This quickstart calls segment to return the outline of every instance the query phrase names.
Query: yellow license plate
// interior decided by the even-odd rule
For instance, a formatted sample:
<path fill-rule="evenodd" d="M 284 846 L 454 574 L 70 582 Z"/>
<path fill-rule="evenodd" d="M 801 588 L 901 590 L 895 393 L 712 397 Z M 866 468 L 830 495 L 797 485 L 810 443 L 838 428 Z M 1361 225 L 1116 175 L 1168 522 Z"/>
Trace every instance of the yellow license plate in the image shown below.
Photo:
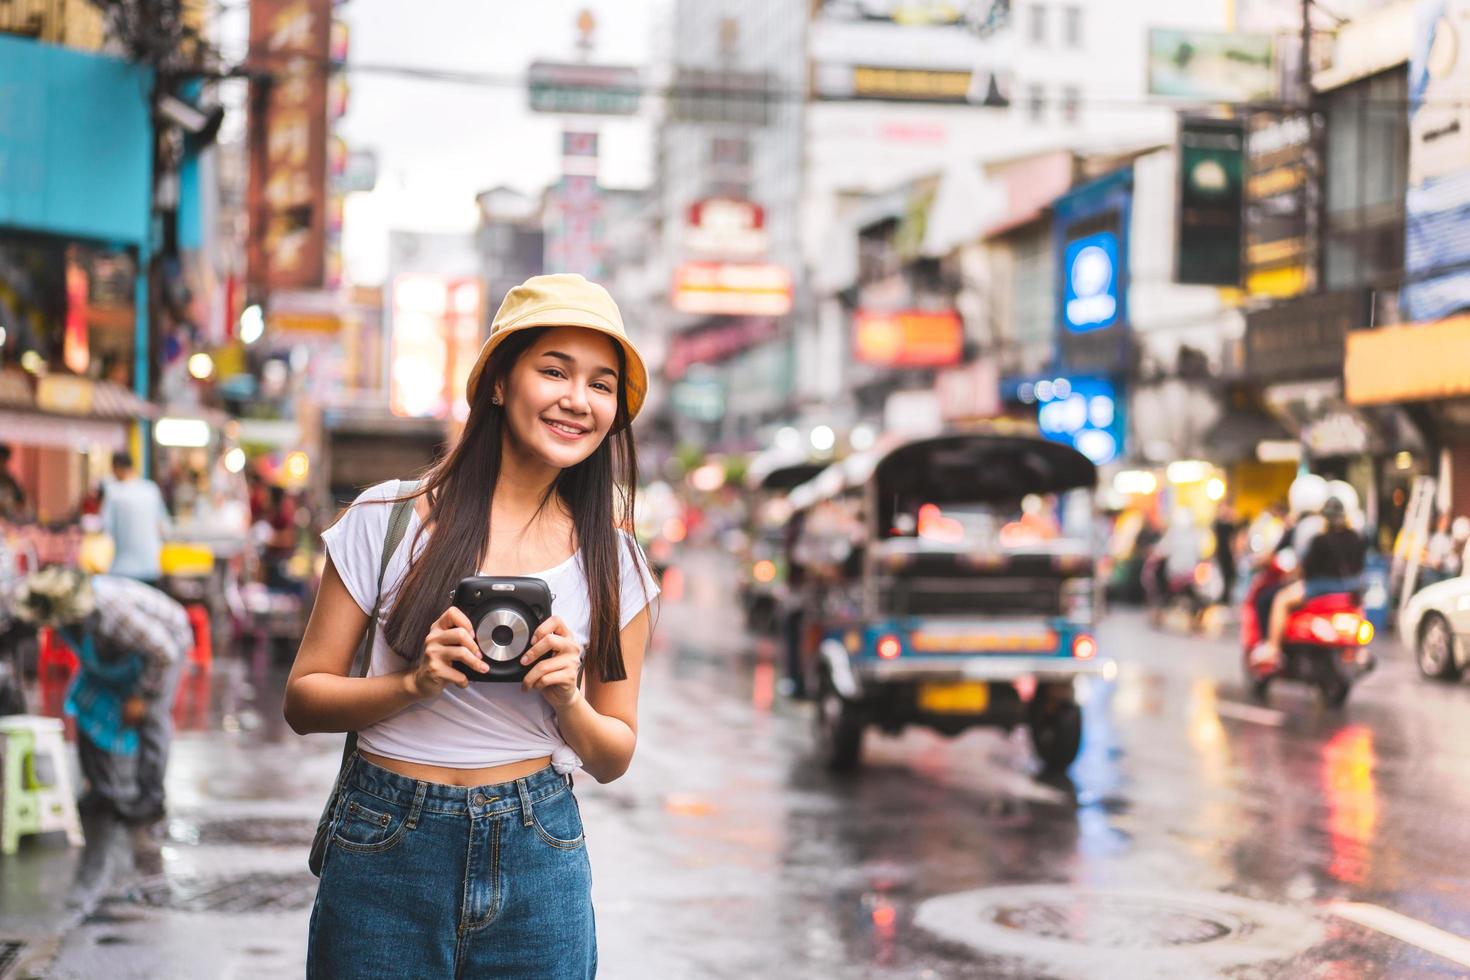
<path fill-rule="evenodd" d="M 984 682 L 959 682 L 955 683 L 929 683 L 921 684 L 918 691 L 918 705 L 920 710 L 934 713 L 979 714 L 987 710 L 989 699 L 989 685 Z"/>

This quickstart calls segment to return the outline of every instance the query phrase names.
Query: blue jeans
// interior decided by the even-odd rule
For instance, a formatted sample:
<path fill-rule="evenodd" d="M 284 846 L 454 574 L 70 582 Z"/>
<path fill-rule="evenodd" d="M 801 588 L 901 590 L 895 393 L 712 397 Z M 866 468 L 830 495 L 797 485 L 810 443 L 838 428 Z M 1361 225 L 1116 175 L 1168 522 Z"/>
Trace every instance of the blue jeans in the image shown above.
<path fill-rule="evenodd" d="M 1363 579 L 1359 576 L 1348 578 L 1317 578 L 1305 580 L 1304 593 L 1304 598 L 1309 599 L 1331 594 L 1353 593 L 1363 590 Z"/>
<path fill-rule="evenodd" d="M 414 780 L 354 757 L 346 776 L 310 922 L 307 977 L 325 980 L 389 977 L 589 978 L 595 976 L 597 960 L 590 869 L 579 810 L 568 779 L 548 767 L 524 778 L 495 785 L 466 788 Z"/>

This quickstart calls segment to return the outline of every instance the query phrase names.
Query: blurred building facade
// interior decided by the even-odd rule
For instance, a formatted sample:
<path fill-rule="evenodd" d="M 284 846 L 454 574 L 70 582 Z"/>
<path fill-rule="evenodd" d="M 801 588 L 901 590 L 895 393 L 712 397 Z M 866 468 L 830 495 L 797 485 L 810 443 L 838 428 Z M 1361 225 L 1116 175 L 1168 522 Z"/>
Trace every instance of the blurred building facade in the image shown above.
<path fill-rule="evenodd" d="M 11 108 L 0 136 L 0 388 L 0 427 L 14 454 L 11 467 L 30 499 L 29 516 L 49 523 L 75 519 L 91 487 L 107 472 L 110 452 L 127 449 L 148 457 L 148 421 L 157 417 L 154 312 L 150 291 L 168 284 L 149 273 L 156 254 L 177 245 L 176 237 L 160 243 L 152 232 L 158 208 L 198 215 L 199 195 L 174 193 L 171 201 L 159 198 L 155 143 L 170 127 L 156 115 L 154 66 L 125 59 L 97 7 L 79 4 L 9 4 L 0 10 L 0 84 Z"/>
<path fill-rule="evenodd" d="M 655 181 L 664 288 L 674 287 L 666 320 L 664 357 L 669 417 L 679 440 L 754 449 L 762 430 L 787 416 L 793 387 L 793 339 L 801 306 L 799 228 L 804 174 L 802 132 L 804 114 L 806 21 L 789 3 L 679 0 L 674 6 L 658 76 L 674 89 L 657 131 Z"/>
<path fill-rule="evenodd" d="M 1149 26 L 1164 22 L 1202 31 L 1225 27 L 1226 4 L 1198 4 L 1181 11 L 1166 4 L 981 4 L 964 14 L 919 23 L 859 16 L 852 4 L 814 4 L 810 51 L 814 83 L 806 130 L 808 177 L 804 200 L 804 243 L 813 306 L 798 343 L 803 428 L 831 422 L 841 430 L 882 424 L 884 398 L 910 390 L 934 390 L 939 375 L 950 372 L 947 390 L 965 388 L 963 369 L 1008 377 L 1012 395 L 1027 374 L 1058 370 L 1055 286 L 1057 241 L 1048 210 L 1054 198 L 1116 158 L 1173 143 L 1176 121 L 1171 106 L 1148 99 L 1145 71 L 1098 70 L 1098 65 L 1146 65 Z M 904 352 L 905 343 L 932 343 L 945 333 L 944 349 Z M 891 352 L 877 355 L 871 342 L 886 331 Z M 975 406 L 959 405 L 929 414 L 973 413 Z M 956 344 L 952 323 L 962 327 Z"/>

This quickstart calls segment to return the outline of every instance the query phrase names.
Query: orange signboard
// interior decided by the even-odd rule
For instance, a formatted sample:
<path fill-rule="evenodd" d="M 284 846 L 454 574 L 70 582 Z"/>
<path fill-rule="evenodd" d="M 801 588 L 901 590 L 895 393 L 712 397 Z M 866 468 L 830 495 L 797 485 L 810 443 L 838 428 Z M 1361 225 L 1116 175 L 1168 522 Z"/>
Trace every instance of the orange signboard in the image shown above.
<path fill-rule="evenodd" d="M 955 311 L 880 311 L 858 310 L 854 316 L 854 332 L 857 358 L 866 363 L 897 367 L 937 367 L 954 365 L 961 360 L 963 345 L 963 325 Z"/>
<path fill-rule="evenodd" d="M 695 314 L 747 316 L 781 316 L 791 311 L 793 300 L 793 286 L 791 274 L 782 266 L 766 263 L 685 262 L 675 270 L 671 304 L 677 311 Z"/>
<path fill-rule="evenodd" d="M 1355 330 L 1346 335 L 1345 390 L 1347 401 L 1353 405 L 1370 405 L 1406 401 L 1429 401 L 1470 395 L 1470 320 L 1470 316 L 1458 316 L 1435 322 L 1402 324 L 1370 330 Z"/>
<path fill-rule="evenodd" d="M 252 146 L 247 208 L 250 231 L 248 257 L 251 285 L 273 289 L 321 288 L 326 270 L 327 71 L 332 5 L 330 0 L 251 0 L 250 63 L 270 80 L 252 80 L 251 133 Z"/>

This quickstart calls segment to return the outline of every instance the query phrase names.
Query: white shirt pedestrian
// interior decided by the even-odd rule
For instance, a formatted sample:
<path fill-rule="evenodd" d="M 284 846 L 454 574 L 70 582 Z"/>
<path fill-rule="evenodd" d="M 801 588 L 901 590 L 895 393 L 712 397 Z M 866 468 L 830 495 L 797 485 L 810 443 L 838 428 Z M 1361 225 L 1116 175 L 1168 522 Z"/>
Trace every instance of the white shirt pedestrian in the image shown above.
<path fill-rule="evenodd" d="M 133 476 L 106 484 L 101 511 L 103 530 L 112 538 L 115 548 L 115 556 L 110 570 L 110 574 L 154 582 L 161 576 L 160 556 L 165 532 L 169 525 L 169 516 L 159 487 L 150 480 Z"/>

